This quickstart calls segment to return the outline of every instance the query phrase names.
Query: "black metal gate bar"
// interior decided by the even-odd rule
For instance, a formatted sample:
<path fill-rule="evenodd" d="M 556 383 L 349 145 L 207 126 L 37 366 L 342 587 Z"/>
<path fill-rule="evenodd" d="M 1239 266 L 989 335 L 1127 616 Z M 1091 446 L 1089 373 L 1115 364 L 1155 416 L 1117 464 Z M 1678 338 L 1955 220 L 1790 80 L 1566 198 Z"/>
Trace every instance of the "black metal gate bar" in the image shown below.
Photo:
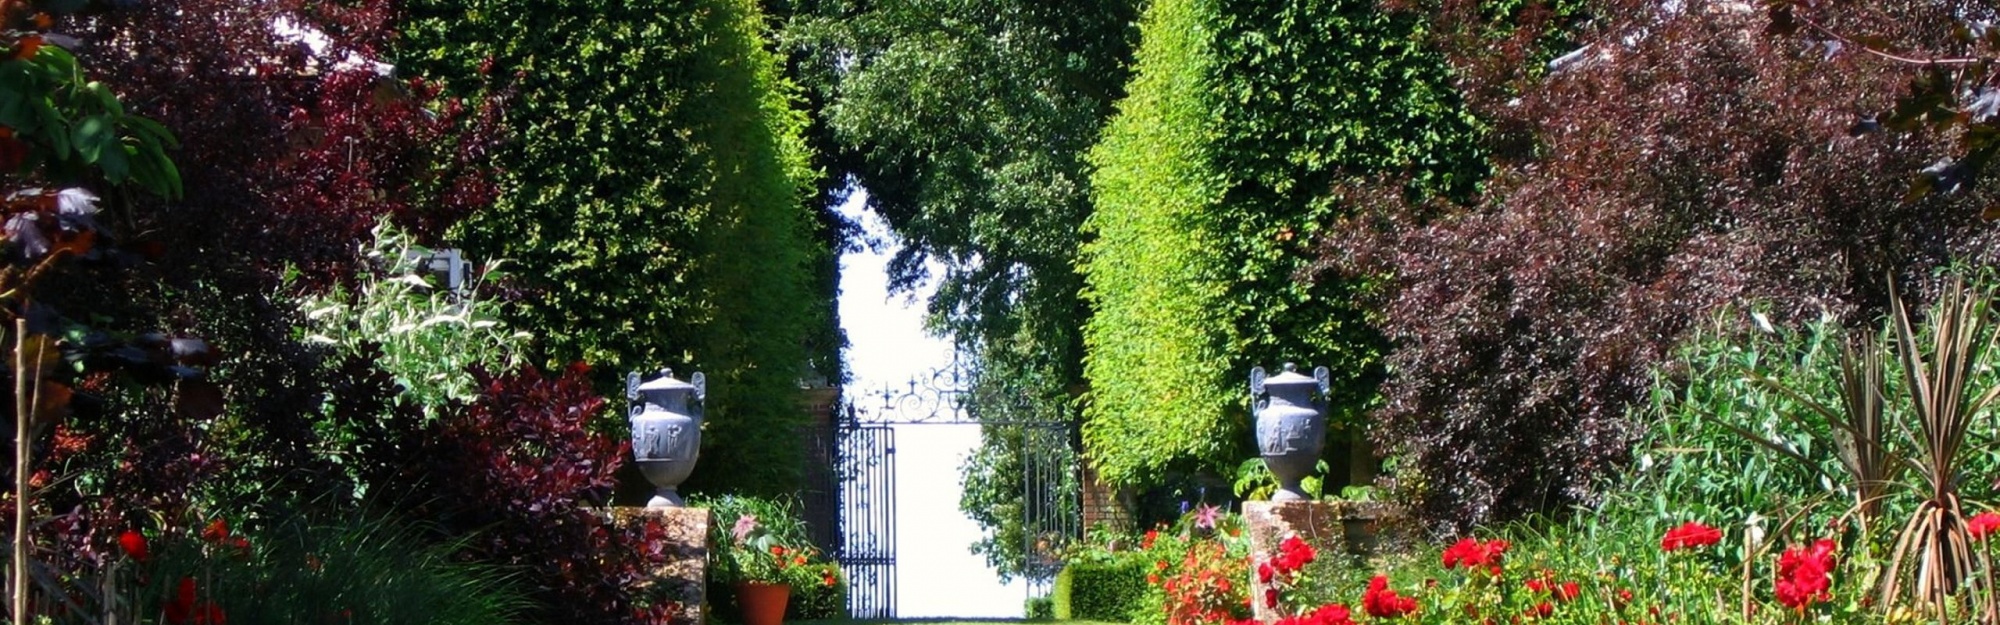
<path fill-rule="evenodd" d="M 1023 537 L 1024 573 L 1030 597 L 1047 595 L 1062 564 L 1061 554 L 1070 541 L 1080 537 L 1080 511 L 1079 464 L 1070 442 L 1071 423 L 1058 421 L 1033 423 L 1020 423 L 1001 426 L 1021 428 L 1023 479 Z"/>
<path fill-rule="evenodd" d="M 855 618 L 892 618 L 895 614 L 895 591 L 896 571 L 894 431 L 890 426 L 872 425 L 845 427 L 839 437 L 842 478 L 840 527 L 841 538 L 836 558 L 848 578 L 850 611 Z"/>

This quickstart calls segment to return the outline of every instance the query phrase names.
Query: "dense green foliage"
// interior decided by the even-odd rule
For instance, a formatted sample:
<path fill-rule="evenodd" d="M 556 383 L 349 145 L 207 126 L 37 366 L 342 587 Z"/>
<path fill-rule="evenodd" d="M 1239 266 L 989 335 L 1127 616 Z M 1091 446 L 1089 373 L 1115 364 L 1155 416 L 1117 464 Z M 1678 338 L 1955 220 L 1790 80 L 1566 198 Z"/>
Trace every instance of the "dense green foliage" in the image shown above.
<path fill-rule="evenodd" d="M 412 1 L 401 48 L 405 64 L 445 78 L 455 89 L 478 85 L 486 72 L 512 76 L 508 124 L 517 140 L 497 156 L 507 173 L 497 206 L 474 217 L 458 231 L 474 254 L 515 258 L 528 295 L 519 302 L 518 324 L 539 329 L 549 361 L 589 360 L 604 386 L 630 370 L 703 370 L 712 384 L 703 464 L 728 470 L 696 471 L 689 488 L 785 492 L 795 488 L 801 454 L 792 434 L 803 418 L 792 399 L 809 366 L 833 367 L 839 360 L 805 350 L 810 336 L 821 350 L 839 349 L 822 338 L 832 318 L 830 293 L 817 293 L 818 268 L 831 254 L 813 234 L 816 223 L 802 200 L 812 181 L 800 133 L 806 120 L 791 108 L 792 88 L 778 73 L 777 59 L 762 47 L 763 21 L 753 2 L 729 0 L 590 5 L 535 0 Z M 838 370 L 820 370 L 829 379 L 840 379 Z"/>
<path fill-rule="evenodd" d="M 1135 78 L 1102 143 L 1095 148 L 1097 210 L 1088 225 L 1099 238 L 1087 248 L 1085 271 L 1095 314 L 1086 326 L 1087 374 L 1092 392 L 1085 432 L 1090 451 L 1108 480 L 1145 484 L 1167 470 L 1202 468 L 1225 474 L 1246 451 L 1247 369 L 1289 361 L 1330 366 L 1335 372 L 1335 419 L 1350 420 L 1372 405 L 1383 343 L 1354 301 L 1356 281 L 1299 282 L 1294 275 L 1309 264 L 1308 240 L 1345 213 L 1334 186 L 1350 175 L 1385 174 L 1405 177 L 1413 193 L 1459 195 L 1470 193 L 1484 174 L 1478 125 L 1459 104 L 1443 61 L 1414 41 L 1425 25 L 1415 16 L 1383 13 L 1370 2 L 1242 3 L 1155 2 L 1145 19 Z"/>
<path fill-rule="evenodd" d="M 1152 563 L 1136 558 L 1123 558 L 1109 562 L 1080 561 L 1067 564 L 1056 577 L 1052 592 L 1055 619 L 1064 620 L 1122 621 L 1129 618 L 1137 607 L 1146 590 L 1145 576 L 1152 568 Z"/>

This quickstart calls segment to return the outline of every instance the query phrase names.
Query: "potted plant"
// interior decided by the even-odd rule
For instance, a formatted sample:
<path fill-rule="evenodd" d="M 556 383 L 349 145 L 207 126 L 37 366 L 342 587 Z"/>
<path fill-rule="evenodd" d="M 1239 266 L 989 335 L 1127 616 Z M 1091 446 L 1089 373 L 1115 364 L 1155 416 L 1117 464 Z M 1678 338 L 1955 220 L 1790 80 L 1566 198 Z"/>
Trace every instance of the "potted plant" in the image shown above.
<path fill-rule="evenodd" d="M 722 553 L 720 572 L 732 582 L 745 625 L 777 625 L 782 623 L 792 589 L 823 583 L 826 569 L 824 560 L 813 547 L 800 541 L 787 541 L 754 514 L 743 513 L 736 516 L 731 527 L 730 536 Z"/>

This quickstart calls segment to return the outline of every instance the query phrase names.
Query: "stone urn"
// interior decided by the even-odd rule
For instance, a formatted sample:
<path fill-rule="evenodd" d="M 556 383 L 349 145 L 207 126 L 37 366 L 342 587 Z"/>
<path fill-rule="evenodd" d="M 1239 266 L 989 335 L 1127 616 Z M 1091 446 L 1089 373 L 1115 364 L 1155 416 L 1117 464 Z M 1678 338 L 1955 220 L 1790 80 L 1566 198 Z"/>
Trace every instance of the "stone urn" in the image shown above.
<path fill-rule="evenodd" d="M 657 489 L 647 508 L 680 507 L 685 503 L 676 488 L 691 474 L 698 458 L 705 397 L 705 379 L 702 373 L 695 372 L 689 381 L 675 379 L 670 369 L 662 369 L 657 377 L 642 383 L 641 373 L 635 372 L 628 375 L 627 388 L 632 434 L 632 449 L 635 462 L 643 474 Z"/>
<path fill-rule="evenodd" d="M 1324 367 L 1315 368 L 1313 378 L 1298 373 L 1294 364 L 1287 362 L 1276 376 L 1269 376 L 1261 366 L 1251 370 L 1251 384 L 1257 444 L 1265 464 L 1277 479 L 1280 488 L 1272 497 L 1273 501 L 1308 500 L 1300 481 L 1312 472 L 1320 457 L 1324 445 L 1326 398 L 1330 390 L 1329 370 Z"/>

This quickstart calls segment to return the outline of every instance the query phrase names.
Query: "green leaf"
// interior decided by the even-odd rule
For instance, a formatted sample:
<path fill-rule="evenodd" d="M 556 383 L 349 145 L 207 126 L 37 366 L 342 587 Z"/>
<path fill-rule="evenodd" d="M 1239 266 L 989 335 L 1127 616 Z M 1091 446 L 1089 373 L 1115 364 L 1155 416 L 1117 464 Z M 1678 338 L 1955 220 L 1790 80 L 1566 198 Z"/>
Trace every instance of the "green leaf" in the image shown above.
<path fill-rule="evenodd" d="M 82 119 L 73 129 L 71 135 L 73 144 L 78 155 L 87 163 L 96 163 L 107 153 L 115 149 L 119 142 L 114 132 L 114 127 L 109 118 L 102 116 L 93 116 Z"/>

